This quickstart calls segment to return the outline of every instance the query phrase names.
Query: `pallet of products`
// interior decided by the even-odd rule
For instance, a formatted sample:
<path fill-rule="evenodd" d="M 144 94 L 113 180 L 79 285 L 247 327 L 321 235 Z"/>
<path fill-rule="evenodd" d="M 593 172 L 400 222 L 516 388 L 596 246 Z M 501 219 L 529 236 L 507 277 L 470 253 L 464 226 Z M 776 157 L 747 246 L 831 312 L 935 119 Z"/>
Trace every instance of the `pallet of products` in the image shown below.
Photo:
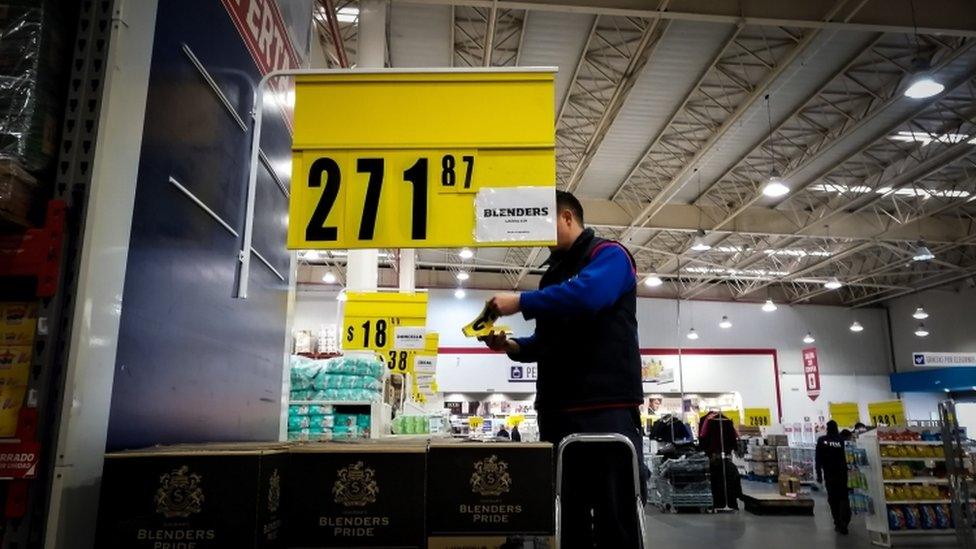
<path fill-rule="evenodd" d="M 291 387 L 288 420 L 288 440 L 293 441 L 316 441 L 367 438 L 371 437 L 373 428 L 370 404 L 381 401 L 383 384 L 382 377 L 386 370 L 384 364 L 375 356 L 342 356 L 319 360 L 292 355 L 290 373 Z"/>
<path fill-rule="evenodd" d="M 0 302 L 0 437 L 13 437 L 16 433 L 19 413 L 24 401 L 28 385 L 30 367 L 38 314 L 36 303 L 16 302 Z"/>
<path fill-rule="evenodd" d="M 775 482 L 780 472 L 777 457 L 778 454 L 777 447 L 766 444 L 767 441 L 758 437 L 750 438 L 746 449 L 745 462 L 746 478 L 749 480 L 765 482 Z"/>

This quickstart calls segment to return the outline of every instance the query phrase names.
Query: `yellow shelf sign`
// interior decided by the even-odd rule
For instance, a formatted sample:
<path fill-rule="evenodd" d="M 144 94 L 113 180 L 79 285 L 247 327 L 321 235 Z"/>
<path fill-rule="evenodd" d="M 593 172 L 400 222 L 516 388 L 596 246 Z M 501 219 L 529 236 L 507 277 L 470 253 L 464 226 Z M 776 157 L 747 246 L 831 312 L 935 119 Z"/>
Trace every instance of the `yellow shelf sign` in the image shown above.
<path fill-rule="evenodd" d="M 868 404 L 868 410 L 872 425 L 886 425 L 890 426 L 901 425 L 905 425 L 906 422 L 903 403 L 899 400 L 878 402 Z"/>
<path fill-rule="evenodd" d="M 744 408 L 745 426 L 756 427 L 767 427 L 772 424 L 770 408 Z"/>
<path fill-rule="evenodd" d="M 840 428 L 850 428 L 860 421 L 860 414 L 857 402 L 829 402 L 829 414 L 832 420 L 836 421 Z"/>
<path fill-rule="evenodd" d="M 470 70 L 458 71 L 394 71 L 350 72 L 296 77 L 296 98 L 288 243 L 290 249 L 474 247 L 551 245 L 555 239 L 555 181 L 554 72 L 546 70 Z"/>
<path fill-rule="evenodd" d="M 341 335 L 342 349 L 346 351 L 371 350 L 380 353 L 385 360 L 390 360 L 389 352 L 416 339 L 416 334 L 423 332 L 426 323 L 428 295 L 423 293 L 363 292 L 347 292 L 347 300 L 344 307 L 343 323 Z M 403 371 L 406 371 L 407 357 L 403 356 Z M 398 368 L 401 362 L 398 355 L 396 361 Z"/>

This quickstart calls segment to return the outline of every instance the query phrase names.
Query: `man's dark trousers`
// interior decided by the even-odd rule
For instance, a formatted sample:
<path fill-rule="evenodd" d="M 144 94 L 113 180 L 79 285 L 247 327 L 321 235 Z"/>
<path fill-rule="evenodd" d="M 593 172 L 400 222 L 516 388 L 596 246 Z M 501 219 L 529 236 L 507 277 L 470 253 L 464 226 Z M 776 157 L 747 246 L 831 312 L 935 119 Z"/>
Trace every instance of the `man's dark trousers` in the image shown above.
<path fill-rule="evenodd" d="M 838 479 L 825 475 L 827 496 L 835 528 L 843 531 L 847 531 L 851 518 L 851 511 L 849 499 L 846 475 Z"/>
<path fill-rule="evenodd" d="M 580 443 L 568 448 L 564 457 L 562 505 L 562 547 L 569 549 L 583 548 L 624 549 L 639 547 L 639 526 L 636 514 L 631 458 L 628 451 L 619 444 Z M 641 493 L 645 491 L 642 444 L 638 410 L 634 408 L 612 408 L 586 411 L 562 412 L 539 412 L 540 439 L 553 444 L 555 450 L 563 437 L 576 433 L 619 433 L 628 437 L 636 448 L 641 476 Z"/>

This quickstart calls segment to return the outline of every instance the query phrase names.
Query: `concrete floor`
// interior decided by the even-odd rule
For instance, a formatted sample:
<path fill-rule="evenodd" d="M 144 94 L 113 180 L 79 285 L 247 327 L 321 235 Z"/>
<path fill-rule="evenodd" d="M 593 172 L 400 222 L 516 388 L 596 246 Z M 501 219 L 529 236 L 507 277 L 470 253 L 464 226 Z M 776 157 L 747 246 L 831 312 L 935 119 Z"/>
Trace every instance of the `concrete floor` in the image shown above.
<path fill-rule="evenodd" d="M 809 549 L 836 548 L 840 549 L 877 547 L 870 544 L 863 520 L 856 516 L 852 521 L 848 537 L 835 534 L 826 499 L 823 495 L 815 494 L 815 516 L 759 516 L 746 512 L 741 505 L 738 512 L 723 514 L 682 514 L 661 513 L 654 507 L 648 506 L 647 521 L 648 541 L 645 545 L 647 549 L 696 548 L 715 549 Z M 951 536 L 933 536 L 924 538 L 895 540 L 893 548 L 956 548 L 955 538 Z"/>

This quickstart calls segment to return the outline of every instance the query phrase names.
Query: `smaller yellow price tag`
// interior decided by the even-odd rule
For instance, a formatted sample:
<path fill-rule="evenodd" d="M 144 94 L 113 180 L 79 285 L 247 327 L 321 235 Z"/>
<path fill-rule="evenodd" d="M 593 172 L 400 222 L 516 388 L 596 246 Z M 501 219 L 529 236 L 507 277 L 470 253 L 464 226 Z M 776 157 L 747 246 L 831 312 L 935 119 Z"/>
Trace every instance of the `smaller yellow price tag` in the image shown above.
<path fill-rule="evenodd" d="M 838 426 L 842 428 L 850 428 L 860 421 L 860 414 L 857 402 L 829 402 L 829 412 L 831 419 L 837 422 Z"/>
<path fill-rule="evenodd" d="M 771 425 L 771 414 L 769 408 L 745 408 L 744 412 L 745 422 L 745 426 L 757 427 L 767 427 Z"/>
<path fill-rule="evenodd" d="M 504 333 L 508 335 L 512 333 L 511 329 L 505 326 L 495 326 L 494 323 L 499 317 L 491 309 L 487 301 L 484 307 L 476 318 L 462 329 L 463 334 L 467 337 L 480 337 L 489 335 L 493 333 L 498 334 Z"/>
<path fill-rule="evenodd" d="M 902 401 L 898 400 L 878 402 L 868 404 L 868 409 L 872 424 L 877 425 L 886 425 L 890 426 L 899 425 L 905 425 L 905 420 L 904 407 Z"/>
<path fill-rule="evenodd" d="M 423 293 L 363 292 L 348 292 L 344 310 L 341 340 L 343 350 L 372 350 L 380 353 L 389 366 L 391 361 L 395 361 L 394 366 L 405 372 L 409 363 L 408 357 L 404 355 L 402 361 L 400 355 L 391 355 L 390 352 L 396 349 L 397 331 L 401 328 L 423 328 L 426 324 L 428 295 Z"/>

